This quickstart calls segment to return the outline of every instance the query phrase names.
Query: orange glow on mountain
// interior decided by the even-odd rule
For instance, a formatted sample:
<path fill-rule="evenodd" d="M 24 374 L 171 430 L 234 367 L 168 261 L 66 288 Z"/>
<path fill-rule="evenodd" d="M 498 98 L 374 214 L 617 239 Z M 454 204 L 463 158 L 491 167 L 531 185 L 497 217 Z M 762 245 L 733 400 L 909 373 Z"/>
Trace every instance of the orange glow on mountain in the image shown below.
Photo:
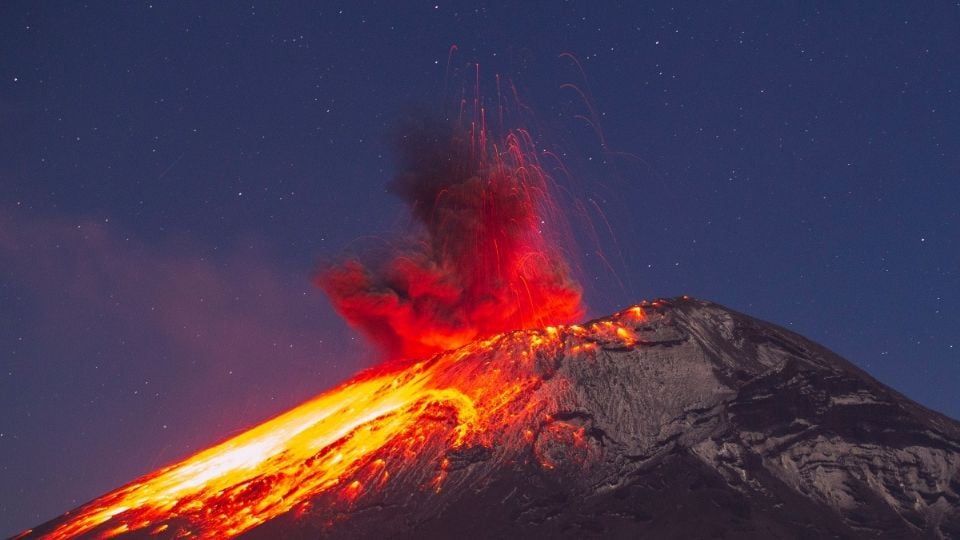
<path fill-rule="evenodd" d="M 599 346 L 630 347 L 637 341 L 633 330 L 645 320 L 643 309 L 635 307 L 607 320 L 580 326 L 564 326 L 503 334 L 419 361 L 398 361 L 361 373 L 352 380 L 242 434 L 94 500 L 66 517 L 42 538 L 61 539 L 77 537 L 109 538 L 135 532 L 177 537 L 230 538 L 288 512 L 308 515 L 313 498 L 326 493 L 346 505 L 392 482 L 391 471 L 400 470 L 434 442 L 447 451 L 467 446 L 503 451 L 503 445 L 536 445 L 534 430 L 540 424 L 547 436 L 576 445 L 584 435 L 573 426 L 543 416 L 544 398 L 533 399 L 551 362 L 560 355 L 589 359 Z M 437 473 L 420 487 L 424 490 L 442 491 L 451 461 L 441 453 L 435 457 Z M 530 448 L 544 468 L 554 467 L 547 450 Z"/>

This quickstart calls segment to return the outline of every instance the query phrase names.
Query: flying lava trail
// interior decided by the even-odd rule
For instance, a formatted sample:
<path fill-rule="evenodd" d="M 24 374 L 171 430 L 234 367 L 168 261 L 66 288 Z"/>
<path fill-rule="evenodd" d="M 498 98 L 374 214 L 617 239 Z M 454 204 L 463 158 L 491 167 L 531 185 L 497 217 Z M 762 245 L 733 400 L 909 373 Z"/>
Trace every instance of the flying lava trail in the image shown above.
<path fill-rule="evenodd" d="M 582 296 L 551 230 L 559 211 L 552 198 L 551 179 L 539 164 L 530 134 L 519 128 L 494 137 L 488 132 L 483 106 L 476 97 L 469 116 L 442 128 L 419 129 L 405 135 L 400 151 L 400 172 L 389 187 L 407 203 L 419 228 L 374 262 L 353 258 L 321 270 L 315 280 L 345 319 L 383 349 L 388 360 L 319 396 L 240 435 L 107 494 L 46 525 L 20 536 L 62 539 L 76 537 L 109 538 L 130 533 L 168 537 L 231 538 L 288 512 L 306 512 L 318 497 L 346 503 L 391 481 L 391 473 L 419 454 L 428 439 L 449 450 L 468 445 L 494 446 L 498 434 L 518 426 L 540 406 L 528 398 L 540 382 L 541 372 L 527 367 L 539 358 L 538 351 L 568 347 L 570 337 L 605 335 L 632 346 L 632 325 L 568 326 L 583 315 Z M 511 352 L 504 368 L 465 360 L 506 345 Z M 446 466 L 441 454 L 436 474 L 422 488 L 441 490 Z M 622 315 L 634 322 L 644 318 L 643 310 L 636 306 Z"/>

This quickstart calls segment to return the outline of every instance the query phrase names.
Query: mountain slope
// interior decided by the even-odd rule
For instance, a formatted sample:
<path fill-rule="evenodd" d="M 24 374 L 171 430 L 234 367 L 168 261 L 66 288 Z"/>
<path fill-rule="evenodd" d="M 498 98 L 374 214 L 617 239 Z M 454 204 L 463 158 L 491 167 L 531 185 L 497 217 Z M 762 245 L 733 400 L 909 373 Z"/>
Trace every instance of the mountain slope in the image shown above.
<path fill-rule="evenodd" d="M 960 423 L 913 403 L 823 347 L 795 334 L 708 302 L 685 298 L 644 304 L 586 325 L 509 333 L 391 371 L 399 379 L 408 371 L 431 373 L 431 396 L 410 406 L 414 412 L 385 442 L 356 455 L 349 469 L 293 505 L 235 533 L 248 538 L 502 538 L 506 537 L 701 538 L 960 538 Z M 124 513 L 82 533 L 92 535 L 107 531 L 134 536 L 219 535 L 210 525 L 219 513 L 258 506 L 282 479 L 275 474 L 254 476 L 229 501 L 195 498 L 143 526 L 116 525 Z M 378 432 L 392 412 L 355 427 L 332 446 L 334 452 L 356 441 L 361 431 Z M 331 451 L 326 447 L 298 465 L 298 474 L 314 475 Z M 69 515 L 33 530 L 31 537 L 61 529 Z"/>

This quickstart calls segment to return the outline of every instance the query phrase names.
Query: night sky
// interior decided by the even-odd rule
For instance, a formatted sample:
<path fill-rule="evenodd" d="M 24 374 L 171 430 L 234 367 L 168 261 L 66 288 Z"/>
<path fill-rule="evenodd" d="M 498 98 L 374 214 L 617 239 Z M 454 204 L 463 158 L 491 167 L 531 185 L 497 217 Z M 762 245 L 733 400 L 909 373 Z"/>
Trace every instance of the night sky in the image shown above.
<path fill-rule="evenodd" d="M 277 414 L 376 362 L 377 353 L 341 321 L 310 279 L 317 266 L 370 239 L 389 238 L 410 224 L 402 203 L 384 188 L 396 171 L 391 136 L 415 110 L 443 117 L 479 66 L 483 94 L 490 97 L 496 75 L 518 89 L 511 101 L 542 149 L 562 157 L 572 197 L 585 202 L 598 237 L 573 254 L 592 317 L 604 315 L 643 299 L 690 294 L 783 325 L 831 348 L 917 402 L 960 418 L 960 89 L 960 4 L 944 2 L 851 4 L 771 9 L 765 4 L 713 3 L 674 9 L 671 2 L 575 3 L 327 3 L 299 6 L 135 3 L 100 5 L 5 2 L 0 7 L 0 450 L 0 536 L 13 534 Z"/>

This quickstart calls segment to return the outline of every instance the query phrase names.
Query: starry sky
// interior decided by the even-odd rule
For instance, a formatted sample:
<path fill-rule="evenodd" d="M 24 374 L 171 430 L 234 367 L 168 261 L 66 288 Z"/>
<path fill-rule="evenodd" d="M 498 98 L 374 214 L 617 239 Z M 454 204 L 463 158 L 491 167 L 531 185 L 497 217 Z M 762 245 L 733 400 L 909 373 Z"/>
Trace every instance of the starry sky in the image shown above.
<path fill-rule="evenodd" d="M 366 239 L 388 237 L 409 224 L 402 204 L 383 187 L 396 171 L 390 135 L 413 110 L 442 115 L 479 64 L 485 93 L 498 75 L 518 91 L 513 101 L 543 149 L 561 157 L 575 197 L 590 204 L 599 239 L 574 255 L 591 315 L 601 316 L 645 298 L 694 295 L 779 324 L 821 342 L 919 403 L 960 418 L 960 104 L 960 5 L 950 2 L 798 5 L 717 2 L 679 7 L 676 2 L 332 2 L 295 4 L 25 3 L 0 5 L 0 421 L 0 536 L 11 535 L 285 410 L 376 362 L 377 354 L 340 320 L 310 278 L 316 268 Z"/>

